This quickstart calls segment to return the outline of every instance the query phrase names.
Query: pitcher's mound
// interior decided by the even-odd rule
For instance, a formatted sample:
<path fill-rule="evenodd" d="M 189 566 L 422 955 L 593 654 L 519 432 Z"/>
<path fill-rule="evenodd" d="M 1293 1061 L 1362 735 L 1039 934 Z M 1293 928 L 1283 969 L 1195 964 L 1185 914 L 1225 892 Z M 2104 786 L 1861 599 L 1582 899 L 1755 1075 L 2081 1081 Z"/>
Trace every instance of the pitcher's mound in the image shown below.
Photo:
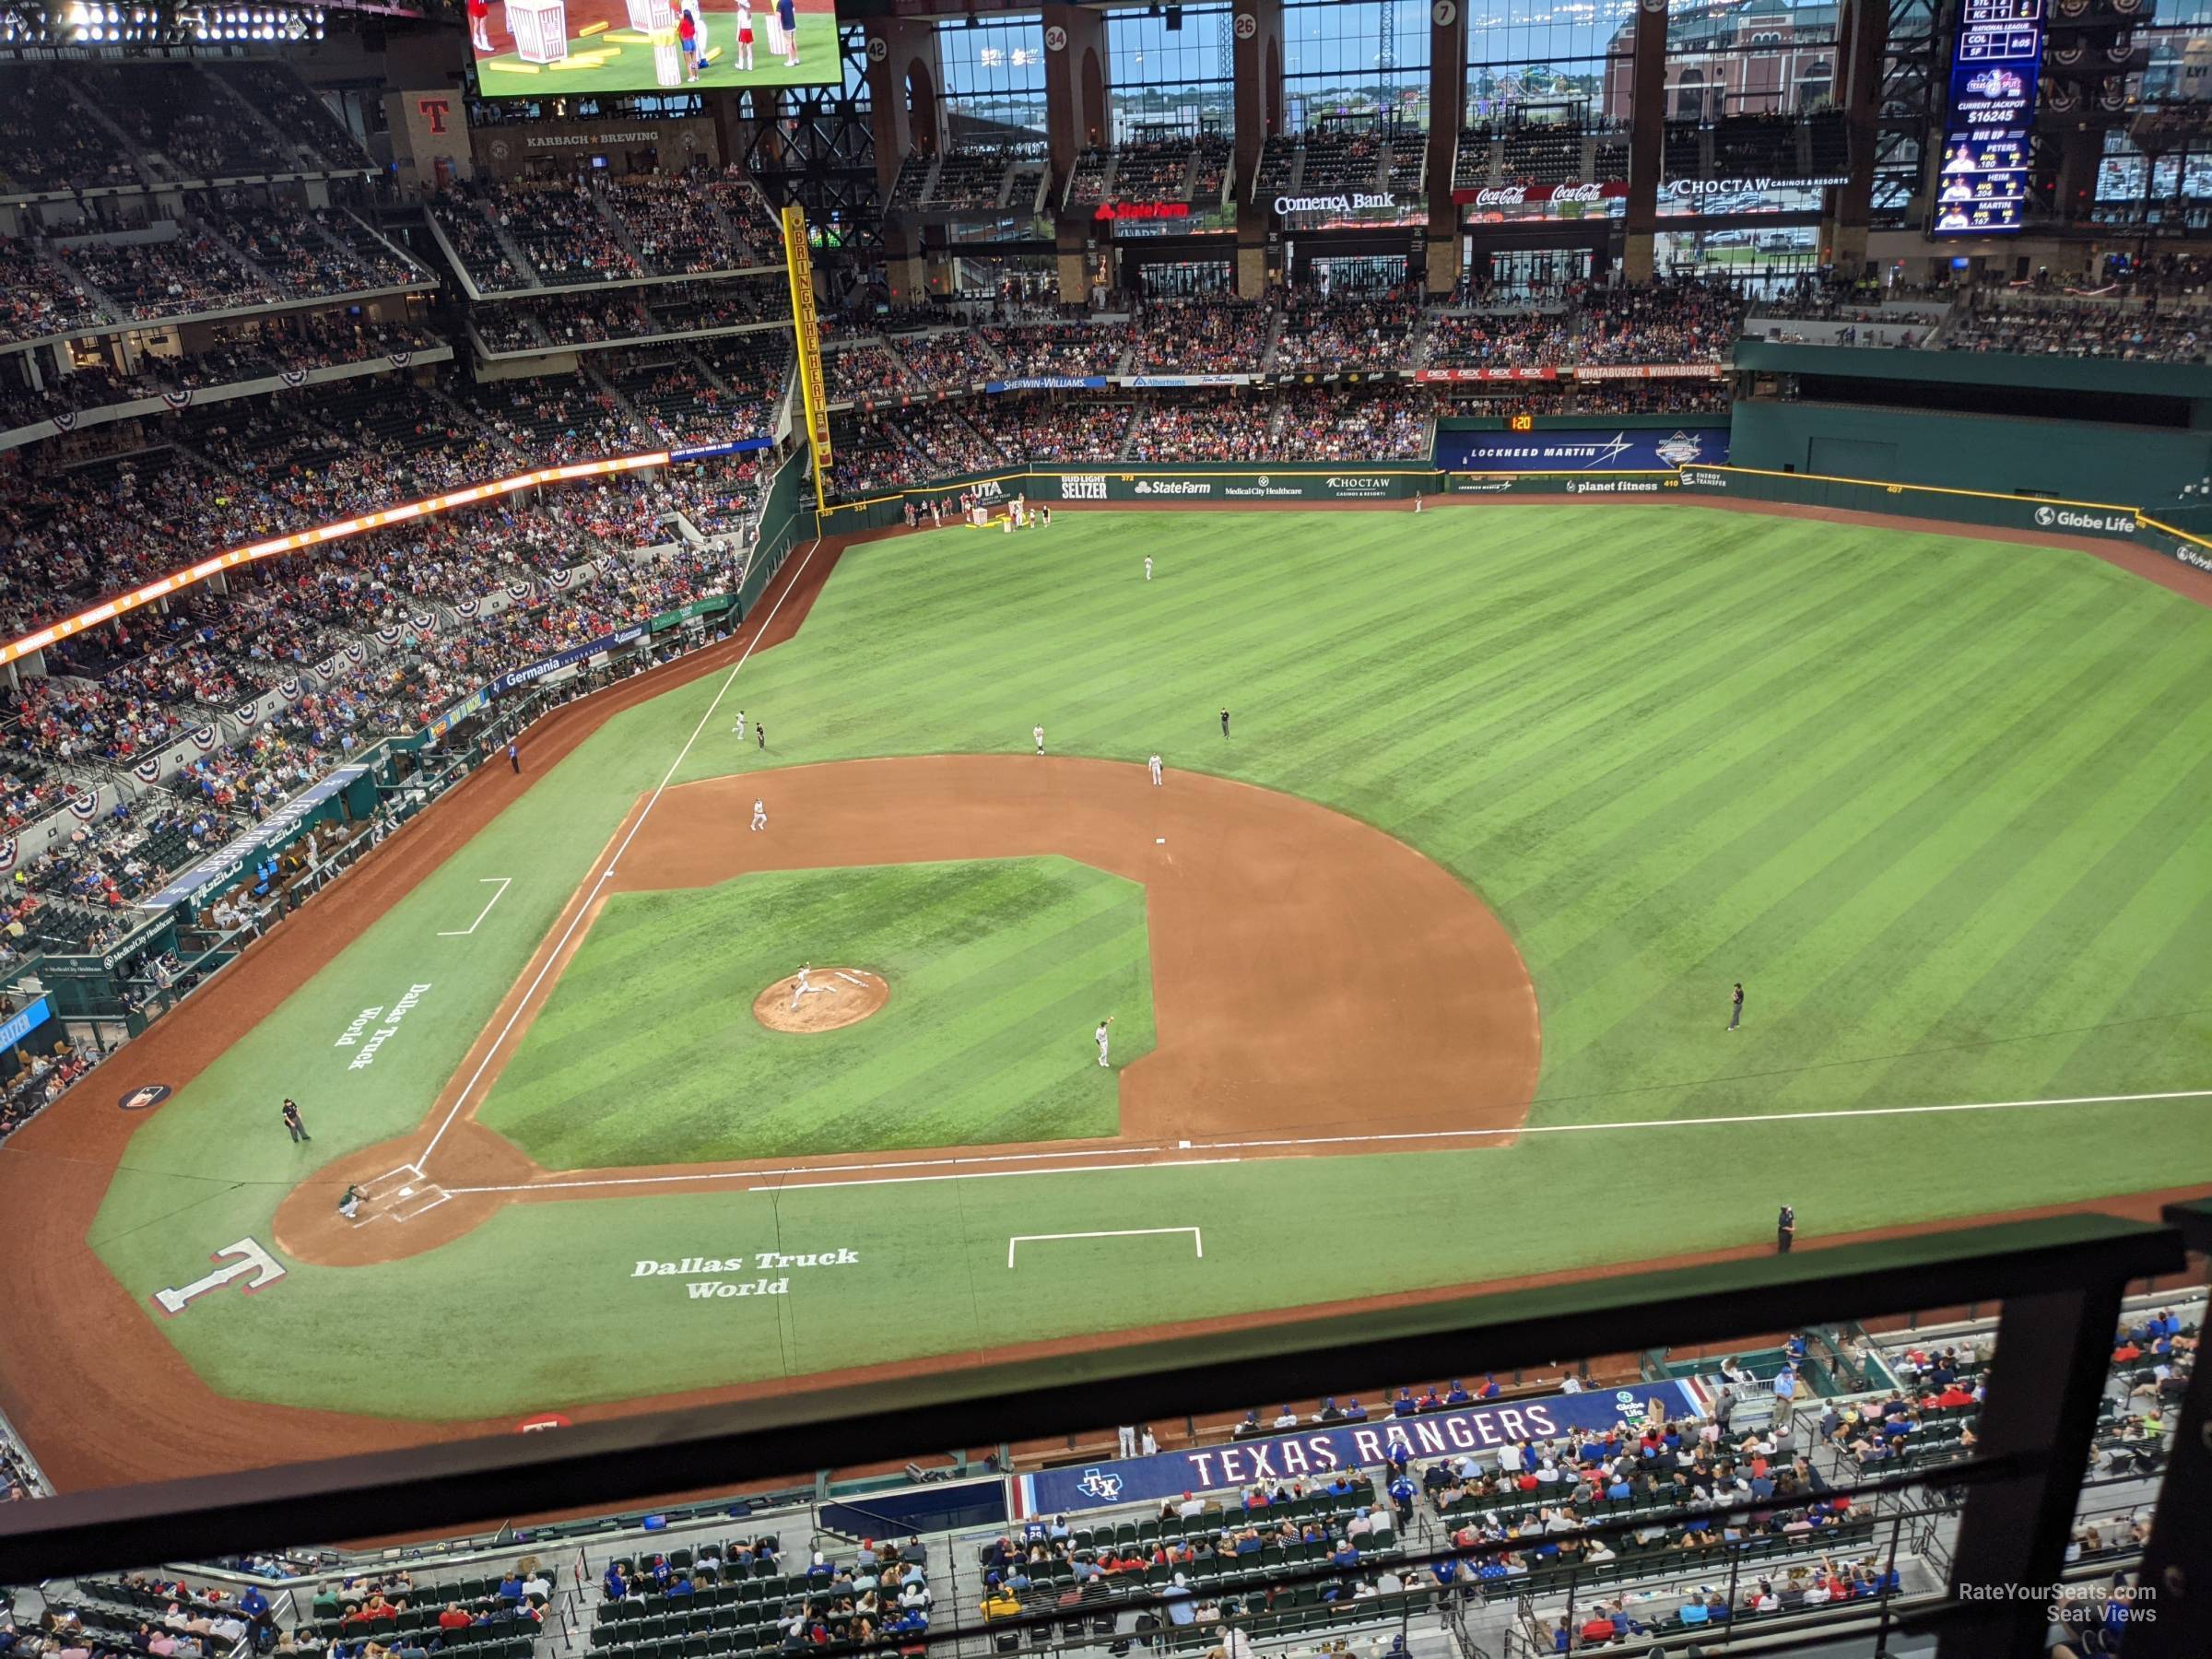
<path fill-rule="evenodd" d="M 816 1033 L 850 1026 L 877 1012 L 888 1001 L 888 984 L 880 975 L 860 969 L 818 968 L 808 971 L 808 990 L 800 994 L 798 976 L 786 977 L 763 990 L 754 1000 L 752 1013 L 762 1025 L 773 1030 L 799 1033 Z"/>

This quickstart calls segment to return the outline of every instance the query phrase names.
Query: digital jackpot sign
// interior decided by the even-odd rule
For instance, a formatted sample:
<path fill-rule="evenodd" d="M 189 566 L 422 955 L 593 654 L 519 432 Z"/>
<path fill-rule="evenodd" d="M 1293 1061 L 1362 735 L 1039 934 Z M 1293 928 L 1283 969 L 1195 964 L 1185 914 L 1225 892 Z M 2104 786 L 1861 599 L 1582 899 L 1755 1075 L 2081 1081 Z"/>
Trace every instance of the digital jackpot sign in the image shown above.
<path fill-rule="evenodd" d="M 1961 0 L 1954 48 L 1934 231 L 1938 237 L 2013 234 L 2021 230 L 2026 199 L 2030 143 L 2044 38 L 2043 0 Z"/>

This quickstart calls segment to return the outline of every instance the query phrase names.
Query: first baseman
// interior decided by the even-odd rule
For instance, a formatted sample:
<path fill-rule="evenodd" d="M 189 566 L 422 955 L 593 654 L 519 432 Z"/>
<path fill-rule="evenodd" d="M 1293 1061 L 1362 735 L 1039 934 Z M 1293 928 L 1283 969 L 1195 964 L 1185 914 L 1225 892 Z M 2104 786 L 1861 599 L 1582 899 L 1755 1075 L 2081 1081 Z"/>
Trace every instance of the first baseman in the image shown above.
<path fill-rule="evenodd" d="M 767 817 L 763 799 L 757 799 L 754 805 L 750 829 L 755 831 L 763 830 L 767 826 Z"/>
<path fill-rule="evenodd" d="M 1112 1017 L 1108 1017 L 1098 1025 L 1094 1035 L 1099 1053 L 1098 1064 L 1102 1067 L 1109 1065 L 1109 1028 L 1112 1022 Z"/>

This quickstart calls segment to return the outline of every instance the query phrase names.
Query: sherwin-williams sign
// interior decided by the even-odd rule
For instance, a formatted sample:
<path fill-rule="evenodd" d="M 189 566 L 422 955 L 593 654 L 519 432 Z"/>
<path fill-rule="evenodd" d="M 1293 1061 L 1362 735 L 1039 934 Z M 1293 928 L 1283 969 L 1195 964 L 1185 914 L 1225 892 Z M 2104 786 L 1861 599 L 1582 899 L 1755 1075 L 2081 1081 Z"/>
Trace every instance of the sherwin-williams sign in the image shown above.
<path fill-rule="evenodd" d="M 1337 1470 L 1383 1465 L 1394 1445 L 1405 1445 L 1414 1459 L 1443 1457 L 1621 1423 L 1636 1426 L 1652 1418 L 1702 1417 L 1699 1394 L 1683 1380 L 1666 1380 L 1617 1391 L 1561 1394 L 1475 1406 L 1454 1411 L 1339 1425 L 1223 1446 L 1047 1470 L 1016 1478 L 1013 1502 L 1017 1516 L 1061 1513 L 1263 1482 L 1315 1479 Z"/>

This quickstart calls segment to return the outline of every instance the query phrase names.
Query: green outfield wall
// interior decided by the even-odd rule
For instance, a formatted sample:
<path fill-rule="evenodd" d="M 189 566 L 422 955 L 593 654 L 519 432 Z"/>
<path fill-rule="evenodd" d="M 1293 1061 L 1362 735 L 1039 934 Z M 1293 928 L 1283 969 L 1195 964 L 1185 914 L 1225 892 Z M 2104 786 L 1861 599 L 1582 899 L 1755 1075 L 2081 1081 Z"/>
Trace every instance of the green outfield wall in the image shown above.
<path fill-rule="evenodd" d="M 1918 411 L 1899 408 L 1754 399 L 1734 405 L 1729 461 L 1735 466 L 1987 491 L 2004 495 L 2025 491 L 2054 497 L 2152 504 L 2175 501 L 2183 488 L 2212 474 L 2212 431 Z"/>

